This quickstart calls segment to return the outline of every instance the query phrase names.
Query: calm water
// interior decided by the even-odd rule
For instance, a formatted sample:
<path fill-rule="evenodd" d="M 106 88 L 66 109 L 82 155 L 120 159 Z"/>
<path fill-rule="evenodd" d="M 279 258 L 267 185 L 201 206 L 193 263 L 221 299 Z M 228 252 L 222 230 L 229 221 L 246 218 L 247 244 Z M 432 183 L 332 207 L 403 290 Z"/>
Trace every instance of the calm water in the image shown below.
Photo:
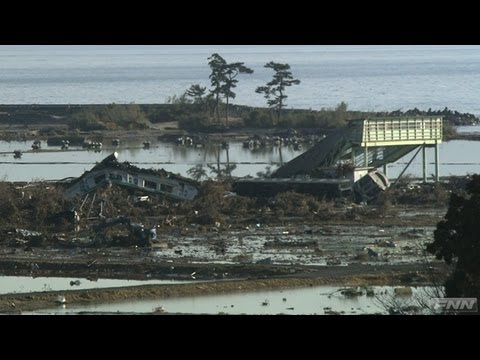
<path fill-rule="evenodd" d="M 269 80 L 272 75 L 263 66 L 268 60 L 290 63 L 294 75 L 302 81 L 300 85 L 288 89 L 288 103 L 290 107 L 319 109 L 323 107 L 332 107 L 345 100 L 351 109 L 365 110 L 428 109 L 442 109 L 446 107 L 460 111 L 480 114 L 480 107 L 477 96 L 480 86 L 480 46 L 202 46 L 0 46 L 0 98 L 2 103 L 18 104 L 79 103 L 163 103 L 168 96 L 181 93 L 192 84 L 199 83 L 209 87 L 207 57 L 217 51 L 228 61 L 243 61 L 255 71 L 252 75 L 240 76 L 235 103 L 264 107 L 264 99 L 254 92 L 255 88 Z M 58 179 L 80 175 L 110 153 L 112 149 L 104 149 L 101 153 L 86 152 L 72 149 L 67 152 L 25 154 L 21 160 L 13 160 L 11 152 L 16 149 L 30 149 L 31 143 L 0 143 L 0 178 L 11 180 Z M 140 143 L 131 148 L 119 148 L 120 159 L 130 161 L 139 166 L 160 168 L 185 175 L 188 169 L 199 163 L 213 163 L 217 160 L 214 154 L 195 149 L 179 149 L 172 145 L 160 145 L 149 150 L 142 150 Z M 452 141 L 441 145 L 441 176 L 480 172 L 480 162 L 476 157 L 480 146 L 473 142 Z M 238 164 L 233 176 L 253 175 L 281 159 L 277 149 L 256 154 L 242 148 L 240 144 L 231 144 L 229 161 Z M 395 178 L 414 154 L 410 154 L 389 167 L 389 176 Z M 421 177 L 420 156 L 406 173 Z M 301 153 L 291 149 L 284 149 L 282 155 L 285 162 Z M 464 127 L 466 132 L 478 132 L 477 127 Z M 433 162 L 433 152 L 428 150 L 429 161 Z M 226 162 L 226 155 L 222 153 L 221 161 Z M 428 172 L 433 173 L 433 163 Z"/>
<path fill-rule="evenodd" d="M 98 279 L 94 281 L 89 279 L 79 278 L 45 277 L 9 276 L 0 276 L 0 294 L 37 292 L 44 291 L 51 291 L 74 290 L 100 288 L 120 287 L 135 286 L 157 284 L 171 284 L 186 283 L 190 281 L 161 280 L 133 280 L 111 279 Z M 71 281 L 75 282 L 78 281 L 79 285 L 70 285 Z"/>
<path fill-rule="evenodd" d="M 323 315 L 330 310 L 344 313 L 348 315 L 357 314 L 372 314 L 376 313 L 387 314 L 387 309 L 378 301 L 387 302 L 395 302 L 402 305 L 414 304 L 414 298 L 418 296 L 426 297 L 431 291 L 427 288 L 422 287 L 412 288 L 414 296 L 401 298 L 394 296 L 394 287 L 373 287 L 376 296 L 368 297 L 364 294 L 356 297 L 345 297 L 339 293 L 339 287 L 327 286 L 314 287 L 284 290 L 259 291 L 255 292 L 171 298 L 110 303 L 87 306 L 68 306 L 68 297 L 66 307 L 59 306 L 36 312 L 38 314 L 74 314 L 82 311 L 95 312 L 121 312 L 150 313 L 161 306 L 168 312 L 172 313 L 197 314 L 222 314 L 272 315 L 278 314 L 297 315 Z"/>
<path fill-rule="evenodd" d="M 471 125 L 469 126 L 462 126 L 456 127 L 457 132 L 461 134 L 476 134 L 480 132 L 480 126 L 476 125 Z"/>
<path fill-rule="evenodd" d="M 188 170 L 198 164 L 210 164 L 216 166 L 217 156 L 214 148 L 199 149 L 188 147 L 183 147 L 168 143 L 155 143 L 148 149 L 143 149 L 139 139 L 138 143 L 129 143 L 123 142 L 120 147 L 106 147 L 100 152 L 94 152 L 72 147 L 66 151 L 45 151 L 24 153 L 21 159 L 13 159 L 13 153 L 14 149 L 29 150 L 32 142 L 0 142 L 0 179 L 5 178 L 12 181 L 26 181 L 42 179 L 59 179 L 79 176 L 114 151 L 119 152 L 119 161 L 129 161 L 140 167 L 147 168 L 160 168 L 186 176 Z M 232 174 L 236 176 L 244 176 L 249 175 L 256 176 L 257 172 L 264 171 L 269 166 L 276 168 L 272 163 L 280 163 L 280 152 L 278 147 L 263 151 L 253 151 L 243 148 L 242 143 L 231 143 L 229 151 L 229 161 L 238 165 Z M 291 147 L 283 147 L 281 151 L 281 159 L 286 162 L 301 154 L 303 151 L 296 151 Z M 224 167 L 227 160 L 226 151 L 221 149 L 220 160 Z M 60 149 L 57 147 L 44 147 L 44 149 Z M 209 169 L 205 166 L 208 174 Z"/>
<path fill-rule="evenodd" d="M 264 106 L 265 100 L 254 92 L 255 88 L 270 80 L 272 73 L 262 66 L 269 61 L 284 62 L 291 64 L 293 75 L 302 81 L 300 85 L 288 89 L 288 106 L 296 108 L 313 108 L 332 107 L 342 101 L 348 102 L 350 109 L 365 110 L 393 110 L 417 107 L 421 109 L 442 109 L 446 107 L 460 111 L 480 114 L 480 105 L 477 94 L 480 88 L 480 46 L 241 46 L 193 46 L 0 46 L 0 100 L 4 104 L 103 103 L 163 103 L 168 96 L 182 93 L 192 84 L 198 83 L 209 87 L 207 58 L 216 51 L 229 62 L 241 61 L 254 70 L 254 74 L 240 76 L 235 103 L 256 106 Z"/>
<path fill-rule="evenodd" d="M 73 147 L 65 151 L 59 151 L 58 147 L 44 147 L 42 151 L 24 153 L 21 159 L 13 159 L 13 153 L 14 149 L 29 150 L 32 142 L 8 142 L 0 141 L 0 179 L 12 181 L 55 180 L 71 177 L 78 177 L 114 151 L 119 152 L 119 162 L 128 161 L 139 167 L 146 168 L 160 168 L 186 176 L 189 169 L 199 164 L 204 164 L 210 177 L 216 176 L 206 167 L 206 163 L 216 167 L 216 154 L 213 148 L 199 149 L 188 147 L 181 147 L 174 144 L 156 142 L 150 149 L 143 149 L 139 139 L 138 143 L 124 143 L 119 147 L 115 148 L 107 146 L 99 152 L 88 151 Z M 302 153 L 302 151 L 296 151 L 291 147 L 282 147 L 281 155 L 278 147 L 257 151 L 253 151 L 243 148 L 242 143 L 230 143 L 229 156 L 230 163 L 238 165 L 231 175 L 238 177 L 250 175 L 255 177 L 258 172 L 264 172 L 268 166 L 273 170 L 278 168 L 281 158 L 285 163 Z M 461 175 L 480 173 L 480 141 L 455 140 L 442 143 L 440 147 L 440 176 Z M 416 150 L 388 166 L 388 176 L 392 179 L 397 177 L 416 152 Z M 420 152 L 405 173 L 417 177 L 422 177 L 422 157 Z M 434 148 L 427 148 L 428 176 L 434 175 Z M 225 150 L 221 150 L 220 161 L 224 167 L 227 159 Z"/>
<path fill-rule="evenodd" d="M 439 148 L 440 160 L 440 176 L 447 176 L 454 175 L 458 176 L 476 173 L 480 173 L 480 142 L 478 141 L 454 140 L 440 144 Z M 388 174 L 391 179 L 396 178 L 415 154 L 417 150 L 414 150 L 396 162 L 388 166 Z M 417 177 L 421 177 L 423 173 L 422 166 L 422 155 L 420 151 L 405 173 Z M 427 148 L 426 154 L 428 166 L 426 175 L 432 179 L 435 172 L 435 160 L 433 148 Z"/>

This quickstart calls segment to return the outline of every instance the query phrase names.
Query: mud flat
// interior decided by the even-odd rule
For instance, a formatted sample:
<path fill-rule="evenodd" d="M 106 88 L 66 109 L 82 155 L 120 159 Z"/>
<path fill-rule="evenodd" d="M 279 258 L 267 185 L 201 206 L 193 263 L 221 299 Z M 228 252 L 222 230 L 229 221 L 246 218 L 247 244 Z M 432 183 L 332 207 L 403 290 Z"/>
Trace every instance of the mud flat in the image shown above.
<path fill-rule="evenodd" d="M 93 280 L 101 278 L 143 280 L 147 279 L 188 280 L 189 284 L 155 285 L 78 290 L 48 291 L 0 295 L 0 313 L 19 313 L 54 307 L 57 296 L 65 296 L 68 305 L 87 305 L 129 300 L 157 299 L 231 293 L 273 289 L 284 289 L 325 285 L 351 286 L 362 285 L 374 286 L 400 285 L 413 286 L 430 285 L 443 281 L 449 269 L 440 262 L 425 257 L 421 249 L 424 243 L 431 240 L 434 228 L 432 224 L 437 218 L 436 212 L 432 210 L 430 220 L 421 225 L 417 222 L 409 226 L 388 224 L 377 225 L 365 224 L 348 225 L 342 224 L 317 225 L 291 222 L 290 226 L 249 226 L 248 228 L 198 234 L 191 232 L 163 234 L 165 246 L 149 249 L 134 247 L 72 248 L 54 248 L 50 247 L 27 249 L 1 247 L 0 271 L 2 275 L 17 276 L 55 276 L 64 277 L 66 282 L 82 277 Z"/>

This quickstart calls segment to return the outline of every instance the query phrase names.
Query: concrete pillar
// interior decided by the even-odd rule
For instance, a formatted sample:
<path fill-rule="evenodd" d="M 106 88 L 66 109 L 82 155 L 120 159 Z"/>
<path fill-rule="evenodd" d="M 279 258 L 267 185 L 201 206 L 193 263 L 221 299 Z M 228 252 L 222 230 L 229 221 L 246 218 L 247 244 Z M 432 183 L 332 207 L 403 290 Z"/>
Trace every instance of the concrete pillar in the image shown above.
<path fill-rule="evenodd" d="M 439 145 L 437 142 L 435 145 L 435 182 L 438 182 L 439 180 Z"/>
<path fill-rule="evenodd" d="M 368 148 L 369 147 L 365 146 L 364 151 L 364 167 L 368 167 Z"/>
<path fill-rule="evenodd" d="M 427 170 L 426 153 L 426 148 L 424 144 L 422 147 L 423 169 L 423 183 L 426 183 L 427 181 Z"/>
<path fill-rule="evenodd" d="M 388 180 L 388 174 L 387 169 L 388 171 L 388 166 L 389 165 L 385 164 L 383 166 L 383 172 L 387 178 Z"/>

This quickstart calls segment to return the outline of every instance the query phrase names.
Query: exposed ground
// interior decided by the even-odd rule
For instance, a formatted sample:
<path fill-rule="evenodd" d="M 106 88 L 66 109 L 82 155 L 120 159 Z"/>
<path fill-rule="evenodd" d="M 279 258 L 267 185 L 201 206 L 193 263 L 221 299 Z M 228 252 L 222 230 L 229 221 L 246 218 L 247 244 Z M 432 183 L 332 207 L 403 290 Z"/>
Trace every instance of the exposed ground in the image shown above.
<path fill-rule="evenodd" d="M 61 199 L 59 185 L 42 183 L 26 187 L 22 184 L 3 184 L 3 206 L 9 205 L 8 213 L 4 208 L 3 235 L 0 239 L 0 273 L 4 275 L 80 277 L 84 278 L 167 279 L 204 281 L 211 280 L 215 282 L 174 285 L 152 285 L 130 289 L 79 290 L 0 296 L 0 312 L 18 312 L 50 307 L 58 294 L 66 295 L 70 304 L 81 304 L 129 299 L 138 299 L 224 292 L 320 285 L 427 285 L 444 278 L 448 270 L 442 264 L 424 256 L 424 244 L 431 241 L 436 224 L 445 215 L 449 192 L 448 183 L 441 188 L 429 186 L 413 187 L 406 184 L 381 199 L 377 205 L 361 206 L 344 199 L 336 201 L 327 201 L 303 194 L 283 193 L 272 199 L 254 199 L 231 195 L 228 182 L 208 182 L 203 184 L 201 196 L 191 203 L 176 203 L 163 198 L 152 197 L 146 202 L 138 202 L 135 194 L 119 188 L 98 189 L 98 199 L 104 199 L 103 216 L 110 217 L 124 215 L 147 227 L 156 226 L 158 239 L 149 246 L 138 246 L 126 227 L 118 226 L 101 233 L 93 232 L 93 226 L 102 221 L 98 216 L 99 206 L 97 202 L 85 203 L 77 229 L 68 221 L 48 221 L 54 215 L 85 202 L 84 198 L 69 202 Z"/>

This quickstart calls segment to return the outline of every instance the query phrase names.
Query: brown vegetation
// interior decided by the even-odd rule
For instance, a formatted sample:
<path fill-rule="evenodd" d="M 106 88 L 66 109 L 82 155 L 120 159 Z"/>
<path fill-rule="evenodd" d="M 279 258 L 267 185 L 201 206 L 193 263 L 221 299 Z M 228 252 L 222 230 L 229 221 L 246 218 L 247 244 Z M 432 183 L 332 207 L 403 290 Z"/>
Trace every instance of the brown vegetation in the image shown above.
<path fill-rule="evenodd" d="M 162 232 L 176 231 L 190 228 L 199 231 L 213 230 L 218 231 L 234 228 L 242 228 L 249 224 L 283 224 L 287 222 L 315 223 L 322 222 L 347 223 L 353 221 L 384 222 L 388 217 L 393 221 L 401 221 L 395 218 L 400 206 L 417 206 L 422 209 L 426 206 L 446 207 L 453 189 L 457 192 L 461 192 L 462 187 L 458 180 L 448 184 L 414 184 L 406 182 L 388 190 L 379 199 L 376 205 L 370 206 L 356 205 L 347 198 L 328 201 L 310 194 L 303 194 L 292 192 L 280 193 L 270 199 L 239 196 L 231 191 L 231 184 L 230 180 L 218 181 L 209 180 L 202 183 L 200 192 L 195 200 L 186 202 L 173 201 L 160 195 L 151 195 L 143 198 L 144 194 L 116 186 L 101 188 L 85 196 L 69 201 L 64 198 L 62 185 L 52 183 L 34 183 L 25 185 L 0 182 L 0 193 L 2 197 L 0 204 L 0 227 L 4 233 L 12 233 L 12 229 L 23 229 L 42 232 L 42 242 L 48 241 L 55 242 L 60 237 L 64 239 L 79 238 L 94 238 L 98 235 L 94 227 L 108 219 L 125 218 L 131 223 L 139 224 L 147 228 L 155 227 Z M 101 233 L 112 239 L 120 236 L 129 237 L 128 227 L 115 226 Z M 78 219 L 73 218 L 72 209 L 78 214 Z"/>

